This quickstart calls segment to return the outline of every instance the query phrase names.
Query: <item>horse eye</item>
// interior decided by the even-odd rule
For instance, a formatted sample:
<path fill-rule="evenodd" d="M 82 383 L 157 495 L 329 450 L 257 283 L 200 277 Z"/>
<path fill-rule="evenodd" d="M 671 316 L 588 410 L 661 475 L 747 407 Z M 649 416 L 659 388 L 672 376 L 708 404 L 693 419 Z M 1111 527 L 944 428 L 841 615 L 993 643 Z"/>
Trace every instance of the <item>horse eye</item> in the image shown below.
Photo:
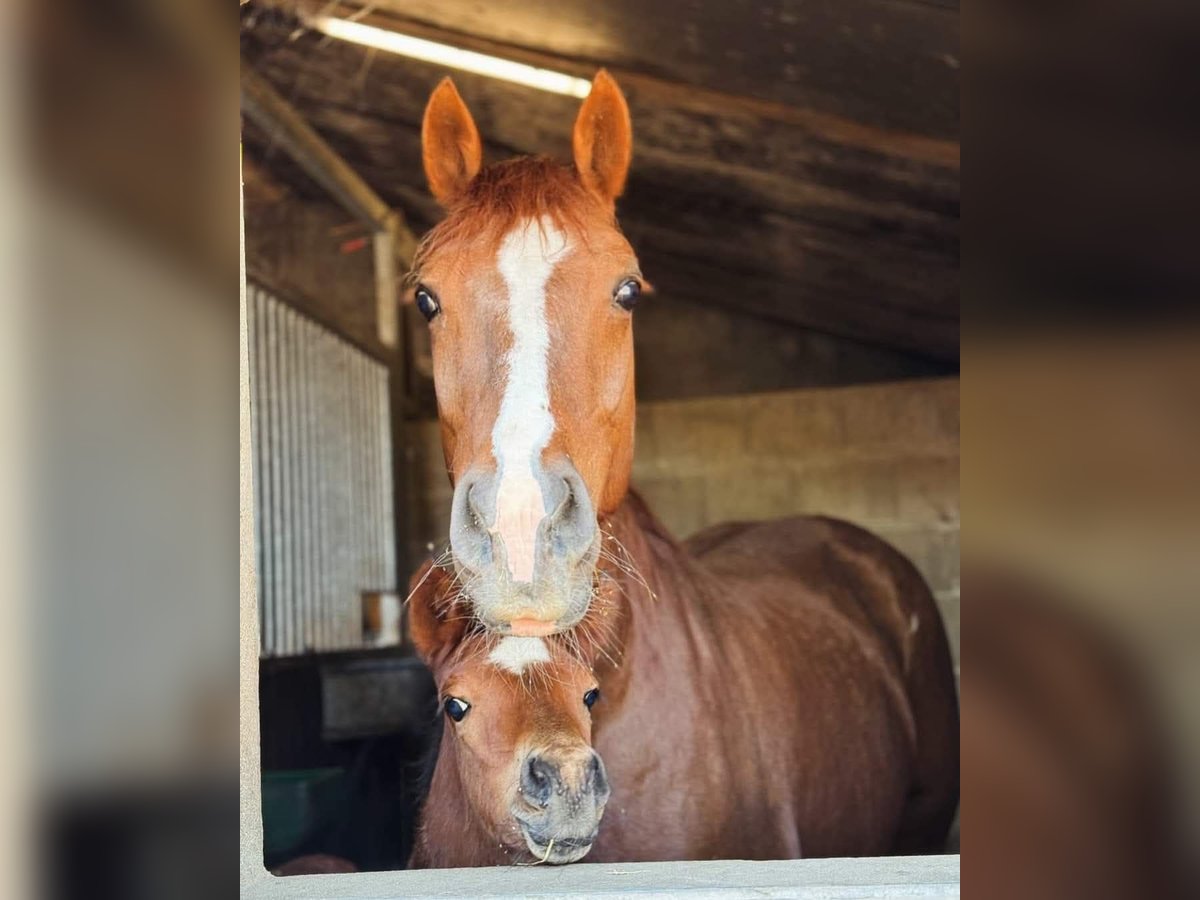
<path fill-rule="evenodd" d="M 429 290 L 422 285 L 418 285 L 415 292 L 415 302 L 419 310 L 427 321 L 431 321 L 437 316 L 441 309 L 440 304 L 435 295 Z"/>
<path fill-rule="evenodd" d="M 444 709 L 447 715 L 455 722 L 461 722 L 470 708 L 470 704 L 463 700 L 453 697 L 449 697 L 444 702 Z"/>
<path fill-rule="evenodd" d="M 641 284 L 637 279 L 629 278 L 619 284 L 614 293 L 614 301 L 625 310 L 630 311 L 636 306 L 641 294 Z"/>
<path fill-rule="evenodd" d="M 598 688 L 593 688 L 584 694 L 583 701 L 586 707 L 590 710 L 600 697 L 600 692 Z"/>

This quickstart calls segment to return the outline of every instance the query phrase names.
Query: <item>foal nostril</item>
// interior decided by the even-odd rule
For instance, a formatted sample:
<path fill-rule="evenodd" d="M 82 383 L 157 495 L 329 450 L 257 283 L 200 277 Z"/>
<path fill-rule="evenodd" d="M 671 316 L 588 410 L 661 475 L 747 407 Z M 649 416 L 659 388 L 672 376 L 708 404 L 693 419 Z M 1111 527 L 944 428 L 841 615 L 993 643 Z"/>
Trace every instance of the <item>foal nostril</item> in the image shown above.
<path fill-rule="evenodd" d="M 605 769 L 599 756 L 594 751 L 587 765 L 586 784 L 592 793 L 597 796 L 606 795 L 609 789 Z"/>
<path fill-rule="evenodd" d="M 559 782 L 559 773 L 555 766 L 539 756 L 530 756 L 522 770 L 521 787 L 523 795 L 537 806 L 546 807 Z"/>

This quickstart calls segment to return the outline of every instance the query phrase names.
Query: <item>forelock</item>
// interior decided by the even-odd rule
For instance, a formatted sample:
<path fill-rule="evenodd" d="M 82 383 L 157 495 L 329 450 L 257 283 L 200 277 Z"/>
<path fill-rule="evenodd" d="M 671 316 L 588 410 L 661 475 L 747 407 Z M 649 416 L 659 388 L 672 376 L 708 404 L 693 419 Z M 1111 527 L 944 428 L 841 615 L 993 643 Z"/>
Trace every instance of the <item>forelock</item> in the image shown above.
<path fill-rule="evenodd" d="M 417 247 L 409 279 L 419 279 L 422 268 L 441 250 L 461 242 L 476 243 L 499 240 L 520 221 L 530 219 L 550 222 L 565 235 L 585 239 L 588 225 L 598 221 L 616 228 L 615 214 L 583 186 L 572 166 L 546 157 L 521 157 L 484 168 L 473 180 L 443 220 L 426 234 Z"/>

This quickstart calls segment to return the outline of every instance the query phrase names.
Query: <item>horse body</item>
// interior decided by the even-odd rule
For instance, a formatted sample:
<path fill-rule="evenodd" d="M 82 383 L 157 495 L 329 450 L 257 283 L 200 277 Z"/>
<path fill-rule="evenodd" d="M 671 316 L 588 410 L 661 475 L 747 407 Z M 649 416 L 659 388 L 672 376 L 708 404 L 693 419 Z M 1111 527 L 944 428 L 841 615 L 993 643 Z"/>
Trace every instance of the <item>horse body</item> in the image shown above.
<path fill-rule="evenodd" d="M 608 767 L 614 791 L 590 861 L 864 855 L 935 848 L 943 839 L 956 801 L 957 731 L 953 680 L 940 621 L 927 590 L 912 590 L 911 567 L 884 543 L 844 523 L 812 517 L 725 527 L 719 543 L 702 533 L 686 547 L 673 542 L 634 495 L 608 524 L 657 598 L 621 573 L 622 647 L 616 665 L 601 657 L 596 670 L 606 698 L 595 710 L 595 746 Z M 940 683 L 943 703 L 932 715 L 910 695 L 910 686 L 928 681 Z M 927 793 L 939 794 L 930 815 L 910 805 L 930 806 Z M 936 784 L 919 784 L 917 774 L 930 775 Z"/>
<path fill-rule="evenodd" d="M 831 517 L 807 516 L 767 522 L 728 524 L 698 534 L 686 545 L 721 582 L 724 595 L 760 596 L 780 612 L 775 627 L 765 632 L 755 652 L 803 653 L 817 676 L 825 675 L 823 702 L 849 686 L 847 701 L 855 702 L 855 684 L 866 678 L 883 693 L 872 711 L 859 695 L 857 710 L 837 701 L 823 705 L 830 718 L 806 721 L 806 729 L 818 724 L 830 742 L 868 741 L 871 728 L 880 727 L 884 744 L 901 732 L 905 739 L 888 763 L 870 762 L 882 744 L 866 752 L 860 766 L 878 765 L 885 779 L 900 774 L 907 782 L 899 828 L 887 838 L 891 852 L 937 852 L 942 846 L 957 805 L 959 769 L 957 692 L 947 636 L 934 598 L 914 565 L 890 545 L 864 529 Z M 826 847 L 822 839 L 811 845 L 805 855 L 842 855 L 835 839 Z M 815 838 L 825 831 L 819 820 L 811 820 L 807 832 Z M 843 659 L 828 641 L 850 641 Z M 847 674 L 843 660 L 861 657 L 854 674 Z M 865 785 L 864 768 L 851 774 L 854 785 Z M 721 544 L 711 540 L 718 529 L 726 534 Z M 810 677 L 801 671 L 800 686 Z M 884 722 L 868 718 L 878 713 Z"/>
<path fill-rule="evenodd" d="M 606 554 L 604 586 L 580 628 L 585 648 L 590 645 L 603 698 L 593 712 L 593 743 L 606 767 L 613 791 L 588 861 L 876 855 L 939 849 L 957 801 L 957 711 L 945 635 L 932 599 L 911 564 L 878 538 L 843 522 L 819 517 L 719 526 L 682 545 L 672 539 L 634 493 L 602 525 L 617 553 Z M 465 828 L 454 765 L 438 763 L 416 863 L 437 859 L 441 865 L 496 864 L 514 859 L 483 830 Z"/>

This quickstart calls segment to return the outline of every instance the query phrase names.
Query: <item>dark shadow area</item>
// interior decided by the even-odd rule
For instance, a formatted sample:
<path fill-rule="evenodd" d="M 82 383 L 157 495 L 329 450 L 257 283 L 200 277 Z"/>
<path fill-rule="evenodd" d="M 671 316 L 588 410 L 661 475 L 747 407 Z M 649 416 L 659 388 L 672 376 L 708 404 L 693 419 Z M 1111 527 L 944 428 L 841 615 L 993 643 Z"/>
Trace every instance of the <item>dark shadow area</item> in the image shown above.
<path fill-rule="evenodd" d="M 301 857 L 325 856 L 347 861 L 357 870 L 393 870 L 403 868 L 411 850 L 421 795 L 422 774 L 430 746 L 431 726 L 438 723 L 433 683 L 423 665 L 412 656 L 379 652 L 312 655 L 285 660 L 263 660 L 260 671 L 260 693 L 265 866 L 274 871 Z M 304 872 L 323 864 L 309 860 Z"/>

